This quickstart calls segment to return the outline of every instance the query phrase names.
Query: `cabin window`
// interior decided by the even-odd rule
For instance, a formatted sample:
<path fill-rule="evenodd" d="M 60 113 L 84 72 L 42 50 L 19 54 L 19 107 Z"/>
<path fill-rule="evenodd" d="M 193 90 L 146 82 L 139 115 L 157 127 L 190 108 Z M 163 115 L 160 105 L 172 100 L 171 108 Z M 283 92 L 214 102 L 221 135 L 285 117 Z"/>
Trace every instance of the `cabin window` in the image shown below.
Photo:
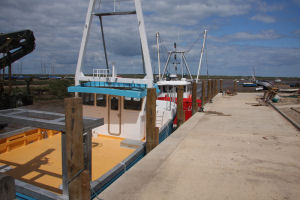
<path fill-rule="evenodd" d="M 81 95 L 83 99 L 83 105 L 94 105 L 94 94 L 88 93 L 82 93 Z"/>
<path fill-rule="evenodd" d="M 140 98 L 135 98 L 125 97 L 124 100 L 124 109 L 131 110 L 136 110 L 140 111 L 142 106 L 142 99 Z"/>
<path fill-rule="evenodd" d="M 119 99 L 116 97 L 111 97 L 111 101 L 110 99 L 111 103 L 111 110 L 118 110 L 119 108 L 118 109 L 119 105 Z"/>
<path fill-rule="evenodd" d="M 96 97 L 96 105 L 102 107 L 106 107 L 106 95 L 104 94 L 97 94 Z"/>

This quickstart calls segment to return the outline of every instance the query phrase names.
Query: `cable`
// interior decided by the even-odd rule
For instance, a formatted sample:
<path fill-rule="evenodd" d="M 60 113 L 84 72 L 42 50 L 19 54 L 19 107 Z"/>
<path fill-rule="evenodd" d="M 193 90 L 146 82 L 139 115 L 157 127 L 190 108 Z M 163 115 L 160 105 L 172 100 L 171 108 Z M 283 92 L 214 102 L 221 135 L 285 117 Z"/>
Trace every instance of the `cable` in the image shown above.
<path fill-rule="evenodd" d="M 191 51 L 195 45 L 200 39 L 202 35 L 201 33 L 196 40 L 195 40 L 187 51 L 184 51 L 187 53 Z"/>

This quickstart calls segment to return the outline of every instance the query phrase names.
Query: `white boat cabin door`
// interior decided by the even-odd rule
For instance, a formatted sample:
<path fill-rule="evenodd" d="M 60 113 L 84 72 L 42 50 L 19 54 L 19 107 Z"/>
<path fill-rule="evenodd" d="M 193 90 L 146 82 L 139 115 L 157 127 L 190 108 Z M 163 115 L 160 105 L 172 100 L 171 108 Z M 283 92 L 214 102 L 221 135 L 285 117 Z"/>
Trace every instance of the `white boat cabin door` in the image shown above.
<path fill-rule="evenodd" d="M 121 133 L 121 102 L 122 98 L 119 96 L 115 96 L 109 95 L 108 98 L 108 133 L 115 136 L 119 136 Z"/>

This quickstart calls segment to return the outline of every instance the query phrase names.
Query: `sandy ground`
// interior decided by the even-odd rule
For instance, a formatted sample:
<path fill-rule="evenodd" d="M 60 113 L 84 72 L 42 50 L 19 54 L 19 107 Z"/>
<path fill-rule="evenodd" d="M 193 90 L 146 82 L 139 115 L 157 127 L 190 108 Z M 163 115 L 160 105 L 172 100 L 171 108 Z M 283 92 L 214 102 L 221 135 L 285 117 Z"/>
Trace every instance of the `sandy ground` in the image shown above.
<path fill-rule="evenodd" d="M 98 196 L 103 200 L 116 199 L 130 200 L 139 199 L 177 199 L 242 200 L 264 199 L 273 200 L 300 200 L 300 133 L 292 125 L 270 106 L 255 106 L 259 94 L 251 93 L 241 93 L 236 96 L 217 96 L 212 104 L 207 105 L 204 113 L 197 113 L 143 159 Z"/>

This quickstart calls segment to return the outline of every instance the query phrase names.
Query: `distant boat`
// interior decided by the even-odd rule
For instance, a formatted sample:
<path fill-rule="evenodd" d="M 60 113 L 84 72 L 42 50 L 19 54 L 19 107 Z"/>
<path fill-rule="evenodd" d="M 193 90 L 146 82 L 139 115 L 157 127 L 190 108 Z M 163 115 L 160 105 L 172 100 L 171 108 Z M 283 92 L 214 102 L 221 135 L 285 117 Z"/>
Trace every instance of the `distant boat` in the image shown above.
<path fill-rule="evenodd" d="M 279 79 L 275 79 L 274 82 L 279 83 L 281 82 L 281 79 L 277 78 Z"/>
<path fill-rule="evenodd" d="M 256 83 L 250 82 L 245 82 L 241 85 L 243 85 L 243 87 L 255 87 L 258 85 Z"/>
<path fill-rule="evenodd" d="M 258 81 L 255 83 L 259 86 L 263 86 L 264 89 L 267 89 L 272 87 L 272 84 L 267 81 Z"/>

